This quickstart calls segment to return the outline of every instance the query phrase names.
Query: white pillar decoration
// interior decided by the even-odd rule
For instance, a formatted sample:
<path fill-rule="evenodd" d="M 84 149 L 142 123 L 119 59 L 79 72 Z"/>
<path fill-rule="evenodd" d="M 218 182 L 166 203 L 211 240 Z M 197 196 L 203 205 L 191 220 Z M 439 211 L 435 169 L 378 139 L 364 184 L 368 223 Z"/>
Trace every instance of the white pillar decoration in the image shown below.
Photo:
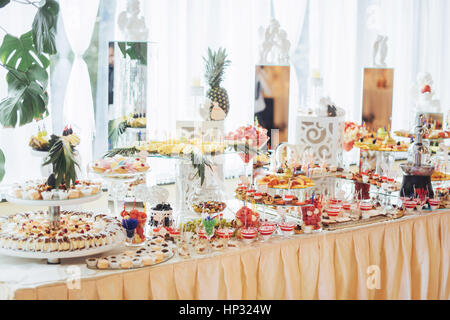
<path fill-rule="evenodd" d="M 73 63 L 66 91 L 64 102 L 64 122 L 72 126 L 76 134 L 80 136 L 81 141 L 77 149 L 81 156 L 80 168 L 83 170 L 88 162 L 92 161 L 92 141 L 95 129 L 94 114 L 94 108 L 90 81 L 88 69 L 86 63 L 83 58 L 83 55 L 88 48 L 90 43 L 96 20 L 99 4 L 99 0 L 80 0 L 76 1 L 68 0 L 60 0 L 60 4 L 61 12 L 67 37 L 75 57 Z"/>

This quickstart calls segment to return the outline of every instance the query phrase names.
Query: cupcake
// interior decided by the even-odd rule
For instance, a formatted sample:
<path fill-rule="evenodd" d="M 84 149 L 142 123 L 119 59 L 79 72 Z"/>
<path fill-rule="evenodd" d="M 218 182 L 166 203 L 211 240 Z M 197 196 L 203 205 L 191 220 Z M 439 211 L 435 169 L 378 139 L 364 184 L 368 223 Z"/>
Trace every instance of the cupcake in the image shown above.
<path fill-rule="evenodd" d="M 155 257 L 148 255 L 147 255 L 142 258 L 142 262 L 144 266 L 149 266 L 154 264 L 156 260 Z"/>
<path fill-rule="evenodd" d="M 185 258 L 185 259 L 190 257 L 190 252 L 188 248 L 183 248 L 183 247 L 178 250 L 178 255 L 183 258 Z"/>
<path fill-rule="evenodd" d="M 110 268 L 115 269 L 119 269 L 120 267 L 120 263 L 116 260 L 110 260 L 109 262 Z"/>
<path fill-rule="evenodd" d="M 32 189 L 27 192 L 28 199 L 35 200 L 40 200 L 41 196 L 39 192 L 39 191 Z"/>
<path fill-rule="evenodd" d="M 138 268 L 136 267 L 141 267 L 142 265 L 142 258 L 140 257 L 136 257 L 132 259 L 132 263 L 133 267 Z"/>
<path fill-rule="evenodd" d="M 15 188 L 13 191 L 13 193 L 14 197 L 18 198 L 22 198 L 23 192 L 22 188 Z"/>
<path fill-rule="evenodd" d="M 100 186 L 98 185 L 93 184 L 95 185 L 91 185 L 91 192 L 93 195 L 99 193 L 100 191 Z"/>
<path fill-rule="evenodd" d="M 43 200 L 52 200 L 53 194 L 53 192 L 49 191 L 45 191 L 41 192 L 41 193 Z"/>
<path fill-rule="evenodd" d="M 133 257 L 135 255 L 135 251 L 129 250 L 128 250 L 124 252 L 124 256 L 125 255 L 129 257 Z"/>
<path fill-rule="evenodd" d="M 160 251 L 158 251 L 154 253 L 156 259 L 156 263 L 161 262 L 164 258 L 164 254 Z"/>
<path fill-rule="evenodd" d="M 70 191 L 69 189 L 68 195 L 68 199 L 73 199 L 80 198 L 81 194 L 79 190 L 75 189 L 71 189 Z"/>
<path fill-rule="evenodd" d="M 58 192 L 58 196 L 60 200 L 66 200 L 68 197 L 68 192 L 64 190 L 59 190 Z"/>
<path fill-rule="evenodd" d="M 171 252 L 170 250 L 166 249 L 162 249 L 161 251 L 166 258 L 170 257 L 172 253 Z"/>
<path fill-rule="evenodd" d="M 130 259 L 128 258 L 122 258 L 120 261 L 120 267 L 123 269 L 128 269 L 132 267 L 132 263 Z"/>
<path fill-rule="evenodd" d="M 92 188 L 88 187 L 84 188 L 82 188 L 81 191 L 82 196 L 89 196 L 93 194 L 92 192 Z"/>
<path fill-rule="evenodd" d="M 86 258 L 86 263 L 88 266 L 89 267 L 96 267 L 98 259 L 96 258 L 88 258 L 87 260 Z"/>
<path fill-rule="evenodd" d="M 97 261 L 97 268 L 100 269 L 107 269 L 109 266 L 109 261 L 106 259 L 102 258 Z"/>

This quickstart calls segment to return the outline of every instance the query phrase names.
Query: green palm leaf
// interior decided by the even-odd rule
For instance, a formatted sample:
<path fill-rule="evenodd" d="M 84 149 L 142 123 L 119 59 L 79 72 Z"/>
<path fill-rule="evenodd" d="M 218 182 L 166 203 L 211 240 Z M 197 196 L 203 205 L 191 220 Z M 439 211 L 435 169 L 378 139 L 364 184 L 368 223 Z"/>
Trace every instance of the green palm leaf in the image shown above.
<path fill-rule="evenodd" d="M 10 1 L 11 0 L 0 0 L 0 8 L 1 8 L 7 5 Z"/>
<path fill-rule="evenodd" d="M 57 24 L 59 8 L 59 4 L 53 0 L 46 0 L 44 5 L 38 9 L 38 10 L 33 21 L 32 28 L 33 38 L 34 44 L 36 51 L 40 54 L 44 52 L 50 54 L 54 54 L 58 51 L 56 49 L 55 38 L 55 34 L 57 30 Z"/>
<path fill-rule="evenodd" d="M 127 121 L 122 118 L 119 118 L 114 120 L 110 120 L 108 123 L 108 137 L 112 146 L 116 145 L 119 138 L 126 130 L 127 126 Z"/>
<path fill-rule="evenodd" d="M 38 54 L 35 49 L 33 39 L 33 31 L 29 31 L 18 38 L 8 34 L 6 34 L 0 47 L 0 61 L 8 67 L 19 71 L 26 72 L 32 65 L 37 64 L 45 69 L 49 66 L 49 62 L 48 58 L 41 54 Z"/>
<path fill-rule="evenodd" d="M 55 142 L 50 150 L 48 155 L 43 165 L 44 166 L 50 164 L 52 164 L 56 180 L 56 188 L 59 188 L 60 184 L 64 183 L 68 187 L 74 183 L 77 180 L 76 169 L 79 165 L 76 161 L 74 155 L 73 148 L 69 141 L 63 137 L 59 137 L 59 139 Z"/>
<path fill-rule="evenodd" d="M 19 119 L 19 126 L 29 123 L 34 119 L 38 119 L 42 118 L 48 114 L 47 106 L 48 100 L 48 95 L 45 89 L 47 85 L 48 77 L 46 70 L 35 64 L 30 67 L 28 71 L 24 72 L 9 68 L 6 78 L 8 85 L 8 97 L 0 102 L 0 123 L 6 127 L 15 127 Z"/>

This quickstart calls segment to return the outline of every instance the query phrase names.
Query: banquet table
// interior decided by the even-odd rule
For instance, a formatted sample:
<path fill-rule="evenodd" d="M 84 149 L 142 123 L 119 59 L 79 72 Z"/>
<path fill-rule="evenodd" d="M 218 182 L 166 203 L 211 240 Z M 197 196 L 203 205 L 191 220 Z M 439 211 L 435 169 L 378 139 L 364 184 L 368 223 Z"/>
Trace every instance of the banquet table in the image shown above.
<path fill-rule="evenodd" d="M 67 259 L 60 265 L 48 265 L 43 261 L 0 256 L 0 298 L 7 299 L 450 299 L 450 210 L 441 210 L 417 215 L 410 215 L 397 219 L 349 229 L 291 236 L 290 238 L 274 237 L 268 242 L 249 245 L 201 256 L 196 255 L 186 260 L 176 257 L 162 264 L 144 268 L 124 271 L 92 270 L 86 267 L 83 259 Z"/>

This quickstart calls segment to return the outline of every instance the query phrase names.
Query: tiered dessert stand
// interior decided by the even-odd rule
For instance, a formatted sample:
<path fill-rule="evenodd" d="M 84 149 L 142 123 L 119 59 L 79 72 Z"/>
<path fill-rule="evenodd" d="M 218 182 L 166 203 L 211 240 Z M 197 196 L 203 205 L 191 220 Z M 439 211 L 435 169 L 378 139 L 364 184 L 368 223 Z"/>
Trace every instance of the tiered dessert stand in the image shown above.
<path fill-rule="evenodd" d="M 31 252 L 0 248 L 0 254 L 17 257 L 40 259 L 47 259 L 47 264 L 59 264 L 61 259 L 87 256 L 106 252 L 120 245 L 120 241 L 99 247 L 79 250 L 75 251 L 59 252 Z M 48 217 L 51 229 L 57 230 L 60 225 L 60 220 L 61 206 L 79 205 L 97 200 L 101 197 L 101 193 L 93 195 L 74 199 L 58 200 L 34 200 L 20 199 L 7 194 L 6 198 L 8 202 L 20 205 L 33 206 L 48 206 Z"/>

